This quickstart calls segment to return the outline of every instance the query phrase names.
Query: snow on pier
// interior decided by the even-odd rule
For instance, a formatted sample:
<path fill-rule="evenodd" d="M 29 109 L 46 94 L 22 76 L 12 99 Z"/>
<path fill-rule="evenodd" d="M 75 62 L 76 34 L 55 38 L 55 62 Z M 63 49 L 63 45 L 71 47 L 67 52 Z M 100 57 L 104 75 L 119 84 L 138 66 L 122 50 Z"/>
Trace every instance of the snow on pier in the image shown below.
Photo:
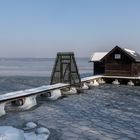
<path fill-rule="evenodd" d="M 22 102 L 22 105 L 19 106 L 19 109 L 26 110 L 31 108 L 36 105 L 37 105 L 36 99 L 37 95 L 44 94 L 48 94 L 46 93 L 51 92 L 51 97 L 50 95 L 49 99 L 54 100 L 59 99 L 57 98 L 61 97 L 61 91 L 59 91 L 63 88 L 65 88 L 69 86 L 69 84 L 60 83 L 56 84 L 44 86 L 41 86 L 41 87 L 29 89 L 20 91 L 12 92 L 5 94 L 0 95 L 0 116 L 4 115 L 5 113 L 6 115 L 5 108 L 6 103 L 19 100 Z"/>

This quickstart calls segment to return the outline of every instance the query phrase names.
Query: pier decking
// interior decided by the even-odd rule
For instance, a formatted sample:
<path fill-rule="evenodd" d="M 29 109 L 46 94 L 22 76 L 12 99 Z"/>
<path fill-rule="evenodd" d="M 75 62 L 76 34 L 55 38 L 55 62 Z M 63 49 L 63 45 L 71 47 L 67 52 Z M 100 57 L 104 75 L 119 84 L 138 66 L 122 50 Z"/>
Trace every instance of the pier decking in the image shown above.
<path fill-rule="evenodd" d="M 134 80 L 140 80 L 140 76 L 138 77 L 131 77 L 119 76 L 102 76 L 102 78 L 107 78 L 120 79 L 126 79 L 131 80 L 129 79 Z"/>

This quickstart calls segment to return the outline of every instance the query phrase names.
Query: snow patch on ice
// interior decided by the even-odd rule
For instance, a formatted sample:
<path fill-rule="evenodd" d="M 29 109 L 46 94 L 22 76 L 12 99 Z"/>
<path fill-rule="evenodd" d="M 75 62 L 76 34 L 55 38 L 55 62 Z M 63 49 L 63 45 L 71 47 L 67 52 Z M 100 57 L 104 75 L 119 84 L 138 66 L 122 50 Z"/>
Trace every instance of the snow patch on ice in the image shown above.
<path fill-rule="evenodd" d="M 28 122 L 26 125 L 26 127 L 28 127 L 32 129 L 34 128 L 37 130 L 34 130 L 27 132 L 27 129 L 25 133 L 23 130 L 15 128 L 11 126 L 0 126 L 0 140 L 46 140 L 48 139 L 50 135 L 50 131 L 46 128 L 44 127 L 36 128 L 37 126 L 36 124 L 32 122 Z"/>
<path fill-rule="evenodd" d="M 46 134 L 50 135 L 50 132 L 47 128 L 41 127 L 37 129 L 36 132 L 38 134 L 46 133 Z"/>
<path fill-rule="evenodd" d="M 18 129 L 11 126 L 0 126 L 0 140 L 25 140 L 24 135 L 24 131 Z"/>
<path fill-rule="evenodd" d="M 40 134 L 38 135 L 34 132 L 30 132 L 28 133 L 24 133 L 25 140 L 46 140 L 50 137 L 49 136 L 48 134 Z"/>

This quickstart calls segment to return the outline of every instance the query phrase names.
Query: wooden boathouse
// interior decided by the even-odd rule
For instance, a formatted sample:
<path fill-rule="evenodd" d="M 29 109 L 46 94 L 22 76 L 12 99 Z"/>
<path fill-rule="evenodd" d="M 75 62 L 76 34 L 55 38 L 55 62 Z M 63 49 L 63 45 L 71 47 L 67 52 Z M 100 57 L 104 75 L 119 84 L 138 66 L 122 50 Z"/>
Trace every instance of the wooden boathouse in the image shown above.
<path fill-rule="evenodd" d="M 104 62 L 105 66 L 105 70 L 104 74 L 108 76 L 121 76 L 136 77 L 140 76 L 140 55 L 136 52 L 132 50 L 128 49 L 121 48 L 117 46 L 115 47 L 103 57 L 103 58 L 99 61 Z"/>
<path fill-rule="evenodd" d="M 93 75 L 97 75 L 101 74 L 109 76 L 123 76 L 132 77 L 136 77 L 140 76 L 140 54 L 139 54 L 135 51 L 128 49 L 122 48 L 118 46 L 115 46 L 111 51 L 107 52 L 96 52 L 92 54 L 90 61 L 91 62 L 93 63 Z"/>
<path fill-rule="evenodd" d="M 93 64 L 93 75 L 98 75 L 106 73 L 105 72 L 105 62 L 100 60 L 108 53 L 106 52 L 96 52 L 94 53 L 93 53 L 90 59 L 90 62 L 94 63 Z"/>

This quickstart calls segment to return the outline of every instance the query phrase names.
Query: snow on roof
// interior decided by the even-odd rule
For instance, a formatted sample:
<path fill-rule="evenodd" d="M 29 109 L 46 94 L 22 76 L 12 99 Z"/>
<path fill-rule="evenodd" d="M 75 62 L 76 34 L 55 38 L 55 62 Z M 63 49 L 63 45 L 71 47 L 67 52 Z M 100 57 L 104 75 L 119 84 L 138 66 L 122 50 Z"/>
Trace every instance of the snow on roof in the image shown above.
<path fill-rule="evenodd" d="M 128 49 L 124 48 L 123 50 L 135 60 L 135 61 L 140 62 L 140 54 L 133 50 Z"/>
<path fill-rule="evenodd" d="M 132 55 L 137 56 L 136 52 L 132 50 L 124 48 L 124 50 L 131 54 Z"/>
<path fill-rule="evenodd" d="M 91 57 L 90 61 L 99 61 L 109 52 L 97 52 L 93 53 L 93 55 Z"/>
<path fill-rule="evenodd" d="M 110 52 L 111 53 L 112 50 L 116 48 L 118 48 L 122 50 L 131 57 L 134 61 L 139 62 L 140 62 L 140 54 L 133 50 L 128 49 L 126 48 L 122 48 L 117 46 L 110 51 L 109 52 L 109 53 L 107 52 L 97 52 L 93 53 L 93 54 L 90 59 L 90 62 L 102 61 L 101 60 L 105 55 L 109 54 Z"/>

